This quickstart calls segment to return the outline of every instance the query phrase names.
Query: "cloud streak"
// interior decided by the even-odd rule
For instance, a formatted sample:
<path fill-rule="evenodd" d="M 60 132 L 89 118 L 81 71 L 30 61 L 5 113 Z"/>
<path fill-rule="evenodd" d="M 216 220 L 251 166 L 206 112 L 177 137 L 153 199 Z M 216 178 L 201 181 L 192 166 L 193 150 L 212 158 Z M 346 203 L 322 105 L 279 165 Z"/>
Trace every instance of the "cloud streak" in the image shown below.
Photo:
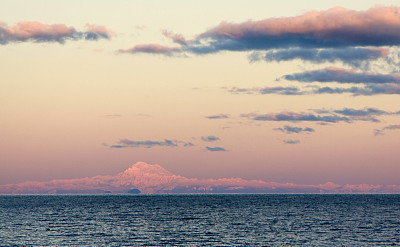
<path fill-rule="evenodd" d="M 386 134 L 384 132 L 387 130 L 400 130 L 400 125 L 388 125 L 381 129 L 375 129 L 374 131 L 374 135 L 382 135 Z"/>
<path fill-rule="evenodd" d="M 206 151 L 218 152 L 221 151 L 227 151 L 225 148 L 221 147 L 212 147 L 206 146 Z"/>
<path fill-rule="evenodd" d="M 202 136 L 201 139 L 206 142 L 211 142 L 220 140 L 220 138 L 215 136 Z"/>
<path fill-rule="evenodd" d="M 277 87 L 272 87 L 256 88 L 258 87 L 250 88 L 245 88 L 233 87 L 229 89 L 227 91 L 235 94 L 240 93 L 246 93 L 250 94 L 255 93 L 264 94 L 268 94 L 289 95 L 302 95 L 307 93 L 306 91 L 302 91 L 297 87 L 285 87 L 279 86 Z"/>
<path fill-rule="evenodd" d="M 391 115 L 400 114 L 397 112 L 389 112 L 374 108 L 355 109 L 353 108 L 343 108 L 345 109 L 333 110 L 312 110 L 316 113 L 294 112 L 283 112 L 262 114 L 252 113 L 241 114 L 240 116 L 246 118 L 257 121 L 274 121 L 281 122 L 279 121 L 296 122 L 311 122 L 332 123 L 345 122 L 350 123 L 354 121 L 362 121 L 381 122 L 375 117 L 385 115 Z M 311 132 L 314 130 L 310 128 L 308 129 L 304 129 L 296 127 L 285 126 L 284 128 L 278 128 L 273 130 L 278 130 L 287 133 L 296 133 L 296 131 L 307 131 Z"/>
<path fill-rule="evenodd" d="M 301 127 L 289 126 L 287 125 L 282 128 L 275 128 L 274 130 L 283 132 L 288 134 L 297 133 L 307 132 L 309 133 L 314 132 L 316 131 L 312 128 L 308 127 L 302 128 Z"/>
<path fill-rule="evenodd" d="M 104 26 L 100 26 L 91 24 L 86 24 L 86 31 L 78 31 L 73 27 L 69 27 L 64 24 L 46 24 L 36 21 L 22 21 L 24 22 L 19 22 L 13 26 L 8 26 L 4 23 L 0 23 L 0 44 L 5 45 L 10 43 L 23 42 L 55 42 L 63 44 L 68 40 L 90 40 L 109 39 L 115 34 Z"/>
<path fill-rule="evenodd" d="M 376 60 L 380 58 L 387 57 L 389 53 L 389 48 L 376 48 L 372 47 L 368 48 L 352 47 L 345 47 L 347 48 L 342 48 L 314 49 L 300 48 L 282 49 L 271 51 L 265 53 L 257 52 L 252 53 L 249 57 L 250 62 L 262 61 L 270 62 L 274 61 L 277 62 L 288 61 L 297 59 L 314 63 L 318 63 L 317 64 L 326 62 L 333 63 L 339 61 L 343 62 L 345 64 L 350 65 L 354 67 L 358 67 L 362 64 L 369 60 Z"/>
<path fill-rule="evenodd" d="M 328 67 L 323 69 L 308 71 L 297 73 L 284 75 L 282 78 L 286 80 L 292 81 L 307 82 L 323 82 L 321 83 L 330 82 L 346 83 L 367 84 L 376 84 L 393 83 L 400 84 L 400 74 L 382 74 L 366 72 L 355 72 L 357 71 L 333 67 Z"/>
<path fill-rule="evenodd" d="M 245 88 L 233 87 L 227 90 L 229 92 L 233 94 L 265 94 L 288 95 L 302 95 L 335 94 L 352 94 L 352 96 L 370 96 L 384 94 L 400 94 L 400 84 L 392 83 L 375 84 L 371 83 L 368 83 L 361 86 L 346 87 L 328 87 L 310 86 L 305 90 L 295 86 L 285 87 L 280 86 L 276 87 L 267 87 L 261 88 L 257 87 L 249 88 Z"/>
<path fill-rule="evenodd" d="M 325 122 L 329 123 L 346 122 L 350 122 L 351 120 L 350 118 L 342 116 L 332 114 L 328 115 L 318 115 L 311 113 L 306 113 L 286 112 L 282 112 L 278 113 L 258 114 L 253 113 L 245 114 L 241 114 L 241 117 L 250 118 L 248 119 L 259 121 L 277 121 L 300 122 Z"/>
<path fill-rule="evenodd" d="M 229 118 L 229 115 L 227 114 L 216 114 L 218 115 L 213 115 L 205 116 L 205 118 L 212 119 L 224 119 Z"/>
<path fill-rule="evenodd" d="M 368 116 L 383 115 L 387 115 L 388 113 L 388 112 L 374 108 L 356 109 L 349 108 L 345 108 L 341 110 L 334 110 L 335 113 L 337 113 L 348 116 L 352 116 L 359 117 Z"/>
<path fill-rule="evenodd" d="M 173 147 L 178 147 L 178 143 L 183 143 L 185 147 L 186 146 L 193 146 L 193 144 L 180 141 L 175 141 L 166 139 L 163 141 L 153 141 L 149 140 L 141 141 L 135 141 L 127 139 L 122 139 L 117 143 L 119 144 L 111 145 L 110 148 L 137 148 L 139 147 L 150 148 L 158 146 Z"/>
<path fill-rule="evenodd" d="M 171 31 L 165 30 L 163 30 L 162 33 L 165 37 L 169 38 L 174 42 L 180 45 L 182 45 L 184 46 L 188 44 L 187 40 L 184 38 L 182 34 L 177 34 Z"/>
<path fill-rule="evenodd" d="M 116 52 L 121 53 L 129 53 L 133 54 L 140 53 L 162 54 L 166 55 L 170 55 L 175 51 L 179 50 L 180 49 L 176 47 L 162 46 L 164 45 L 154 44 L 139 44 L 129 49 L 121 49 Z"/>
<path fill-rule="evenodd" d="M 400 84 L 390 83 L 387 83 L 383 84 L 367 84 L 363 87 L 340 88 L 330 87 L 321 87 L 317 88 L 310 93 L 317 94 L 337 94 L 350 93 L 354 95 L 352 96 L 369 96 L 383 94 L 400 94 Z"/>
<path fill-rule="evenodd" d="M 286 144 L 298 144 L 301 142 L 298 140 L 284 140 L 283 143 Z"/>

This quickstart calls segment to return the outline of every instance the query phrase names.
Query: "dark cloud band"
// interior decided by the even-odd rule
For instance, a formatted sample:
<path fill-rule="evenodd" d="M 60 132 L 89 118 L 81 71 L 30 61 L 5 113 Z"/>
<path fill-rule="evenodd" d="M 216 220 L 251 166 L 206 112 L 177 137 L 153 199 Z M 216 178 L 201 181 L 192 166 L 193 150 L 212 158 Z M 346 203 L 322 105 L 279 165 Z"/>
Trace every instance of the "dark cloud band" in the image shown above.
<path fill-rule="evenodd" d="M 249 21 L 242 23 L 234 24 L 236 23 L 222 22 L 217 26 L 203 33 L 197 38 L 198 46 L 193 47 L 192 51 L 196 53 L 211 53 L 223 50 L 237 51 L 252 50 L 265 50 L 294 47 L 313 48 L 342 47 L 369 46 L 388 46 L 400 44 L 400 8 L 396 7 L 375 7 L 365 11 L 356 11 L 337 7 L 324 11 L 312 11 L 296 17 L 273 18 L 256 21 Z"/>

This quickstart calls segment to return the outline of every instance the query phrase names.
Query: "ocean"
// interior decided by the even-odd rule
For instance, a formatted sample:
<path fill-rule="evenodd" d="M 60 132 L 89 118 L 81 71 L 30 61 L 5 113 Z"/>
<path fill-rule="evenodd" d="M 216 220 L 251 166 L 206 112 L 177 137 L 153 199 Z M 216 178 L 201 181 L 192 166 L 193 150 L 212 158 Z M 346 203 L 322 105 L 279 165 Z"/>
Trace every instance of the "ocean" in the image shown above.
<path fill-rule="evenodd" d="M 310 194 L 216 194 L 186 195 L 5 195 L 0 196 L 0 246 L 393 246 L 400 245 L 400 195 L 376 194 L 351 195 L 327 194 L 320 195 Z"/>

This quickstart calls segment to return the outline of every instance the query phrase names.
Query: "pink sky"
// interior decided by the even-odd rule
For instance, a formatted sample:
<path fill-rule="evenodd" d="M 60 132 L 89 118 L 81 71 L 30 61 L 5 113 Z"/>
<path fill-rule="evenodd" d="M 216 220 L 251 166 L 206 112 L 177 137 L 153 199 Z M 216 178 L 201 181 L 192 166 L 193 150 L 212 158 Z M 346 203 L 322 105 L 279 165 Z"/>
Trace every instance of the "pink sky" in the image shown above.
<path fill-rule="evenodd" d="M 52 193 L 58 190 L 108 190 L 116 192 L 135 186 L 147 193 L 164 193 L 175 189 L 183 191 L 241 189 L 245 191 L 273 192 L 271 188 L 284 192 L 380 192 L 397 193 L 400 173 L 400 95 L 400 6 L 394 0 L 335 1 L 335 6 L 328 2 L 312 0 L 304 2 L 285 0 L 272 4 L 258 0 L 251 3 L 236 1 L 203 1 L 191 4 L 178 1 L 128 2 L 123 4 L 90 0 L 84 3 L 47 1 L 44 9 L 27 0 L 15 1 L 0 2 L 0 65 L 3 69 L 0 75 L 0 183 L 3 193 Z M 119 174 L 138 161 L 162 165 L 166 170 L 163 176 L 146 173 L 152 182 L 148 184 L 131 175 L 122 181 Z"/>

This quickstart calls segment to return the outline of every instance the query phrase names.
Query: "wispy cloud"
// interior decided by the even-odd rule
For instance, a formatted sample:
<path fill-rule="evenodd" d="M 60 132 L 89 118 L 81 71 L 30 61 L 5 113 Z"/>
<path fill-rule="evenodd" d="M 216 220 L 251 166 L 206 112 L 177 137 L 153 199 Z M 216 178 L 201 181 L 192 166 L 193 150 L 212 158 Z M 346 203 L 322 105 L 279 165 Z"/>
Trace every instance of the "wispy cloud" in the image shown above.
<path fill-rule="evenodd" d="M 115 34 L 105 27 L 91 24 L 86 24 L 86 31 L 78 31 L 73 27 L 69 27 L 64 24 L 47 24 L 36 21 L 22 21 L 24 22 L 19 22 L 13 26 L 8 26 L 4 23 L 0 23 L 0 44 L 5 45 L 9 43 L 22 42 L 55 42 L 63 44 L 68 40 L 90 40 L 109 39 Z"/>
<path fill-rule="evenodd" d="M 165 30 L 163 30 L 162 33 L 165 37 L 169 38 L 174 42 L 181 45 L 187 45 L 187 41 L 182 34 L 178 34 L 171 31 Z"/>
<path fill-rule="evenodd" d="M 352 96 L 369 96 L 383 94 L 400 94 L 400 84 L 390 83 L 385 83 L 383 84 L 367 84 L 363 87 L 337 88 L 339 87 L 317 87 L 311 92 L 314 94 L 337 94 L 350 93 L 354 95 Z"/>
<path fill-rule="evenodd" d="M 212 147 L 206 146 L 206 150 L 209 151 L 215 152 L 220 151 L 227 151 L 225 148 L 221 147 Z"/>
<path fill-rule="evenodd" d="M 127 49 L 121 49 L 117 51 L 120 53 L 129 53 L 133 54 L 138 53 L 146 53 L 159 54 L 170 55 L 175 51 L 179 49 L 180 48 L 175 47 L 163 46 L 164 45 L 154 44 L 138 44 L 131 48 Z"/>
<path fill-rule="evenodd" d="M 258 121 L 277 121 L 300 122 L 326 122 L 330 123 L 345 122 L 350 122 L 351 120 L 350 118 L 333 114 L 325 115 L 318 115 L 311 113 L 306 113 L 286 112 L 282 112 L 278 113 L 258 114 L 253 113 L 245 114 L 241 114 L 241 117 L 243 117 Z"/>
<path fill-rule="evenodd" d="M 284 140 L 283 143 L 286 144 L 298 144 L 301 142 L 298 140 Z"/>
<path fill-rule="evenodd" d="M 366 48 L 358 47 L 346 47 L 344 48 L 330 48 L 324 49 L 302 48 L 281 49 L 270 51 L 264 53 L 260 52 L 255 52 L 249 55 L 250 62 L 254 62 L 262 60 L 268 62 L 277 61 L 275 62 L 287 61 L 297 59 L 314 63 L 322 63 L 326 62 L 333 63 L 339 61 L 347 65 L 350 65 L 354 67 L 359 67 L 367 61 L 370 60 L 376 60 L 383 57 L 387 57 L 389 53 L 389 48 L 380 48 L 370 47 Z"/>
<path fill-rule="evenodd" d="M 351 70 L 340 68 L 332 67 L 328 67 L 323 69 L 308 71 L 297 73 L 284 75 L 282 78 L 290 81 L 309 82 L 327 82 L 350 83 L 360 83 L 364 84 L 369 83 L 377 84 L 386 83 L 400 83 L 400 74 L 382 74 L 366 72 L 358 72 Z"/>
<path fill-rule="evenodd" d="M 241 117 L 247 118 L 252 120 L 261 121 L 276 121 L 299 122 L 309 122 L 332 123 L 345 122 L 350 123 L 354 121 L 366 121 L 379 122 L 379 119 L 376 118 L 377 116 L 399 114 L 396 112 L 389 112 L 374 108 L 355 109 L 353 108 L 343 108 L 345 109 L 331 110 L 313 110 L 313 112 L 305 113 L 307 112 L 283 112 L 262 114 L 252 113 L 241 114 Z M 288 131 L 296 130 L 288 128 L 279 128 L 274 130 Z"/>
<path fill-rule="evenodd" d="M 215 136 L 202 136 L 201 139 L 206 142 L 211 142 L 220 140 L 220 138 Z"/>
<path fill-rule="evenodd" d="M 92 40 L 97 40 L 102 38 L 107 39 L 108 39 L 111 37 L 116 35 L 115 32 L 111 31 L 111 30 L 104 26 L 97 25 L 91 24 L 86 24 L 87 31 L 85 33 L 85 39 Z"/>
<path fill-rule="evenodd" d="M 381 129 L 375 129 L 374 131 L 374 135 L 384 135 L 384 132 L 387 130 L 400 130 L 400 125 L 389 125 L 387 126 L 386 126 Z"/>
<path fill-rule="evenodd" d="M 282 128 L 275 128 L 274 130 L 283 132 L 289 134 L 293 133 L 297 133 L 308 132 L 308 133 L 316 131 L 312 128 L 308 127 L 302 128 L 301 127 L 289 126 L 287 125 Z"/>
<path fill-rule="evenodd" d="M 135 29 L 139 30 L 143 30 L 147 29 L 147 26 L 145 25 L 137 25 L 136 24 Z"/>
<path fill-rule="evenodd" d="M 280 86 L 276 87 L 268 87 L 260 88 L 256 87 L 250 88 L 245 88 L 233 87 L 227 90 L 232 93 L 247 93 L 252 94 L 250 93 L 269 94 L 289 95 L 302 95 L 306 93 L 305 91 L 301 91 L 299 88 L 295 87 L 283 87 Z"/>
<path fill-rule="evenodd" d="M 349 108 L 345 108 L 341 110 L 334 110 L 334 112 L 344 115 L 349 116 L 357 116 L 355 117 L 364 116 L 385 115 L 389 113 L 388 112 L 374 108 L 357 109 Z"/>
<path fill-rule="evenodd" d="M 218 115 L 213 115 L 205 116 L 205 118 L 212 119 L 225 119 L 231 117 L 227 114 L 216 114 Z"/>
<path fill-rule="evenodd" d="M 163 141 L 153 141 L 149 140 L 141 141 L 135 141 L 127 139 L 122 139 L 117 143 L 119 144 L 111 145 L 110 148 L 134 148 L 141 147 L 150 148 L 158 146 L 177 147 L 179 142 L 180 141 L 175 141 L 166 139 Z"/>
<path fill-rule="evenodd" d="M 382 94 L 400 94 L 400 84 L 392 83 L 375 84 L 371 83 L 367 83 L 360 86 L 346 87 L 332 87 L 326 86 L 322 87 L 316 86 L 308 86 L 307 89 L 301 89 L 298 87 L 293 86 L 285 87 L 269 87 L 259 88 L 261 87 L 245 88 L 233 87 L 226 90 L 233 94 L 266 94 L 289 95 L 301 95 L 334 94 L 352 94 L 352 96 L 370 96 Z"/>

